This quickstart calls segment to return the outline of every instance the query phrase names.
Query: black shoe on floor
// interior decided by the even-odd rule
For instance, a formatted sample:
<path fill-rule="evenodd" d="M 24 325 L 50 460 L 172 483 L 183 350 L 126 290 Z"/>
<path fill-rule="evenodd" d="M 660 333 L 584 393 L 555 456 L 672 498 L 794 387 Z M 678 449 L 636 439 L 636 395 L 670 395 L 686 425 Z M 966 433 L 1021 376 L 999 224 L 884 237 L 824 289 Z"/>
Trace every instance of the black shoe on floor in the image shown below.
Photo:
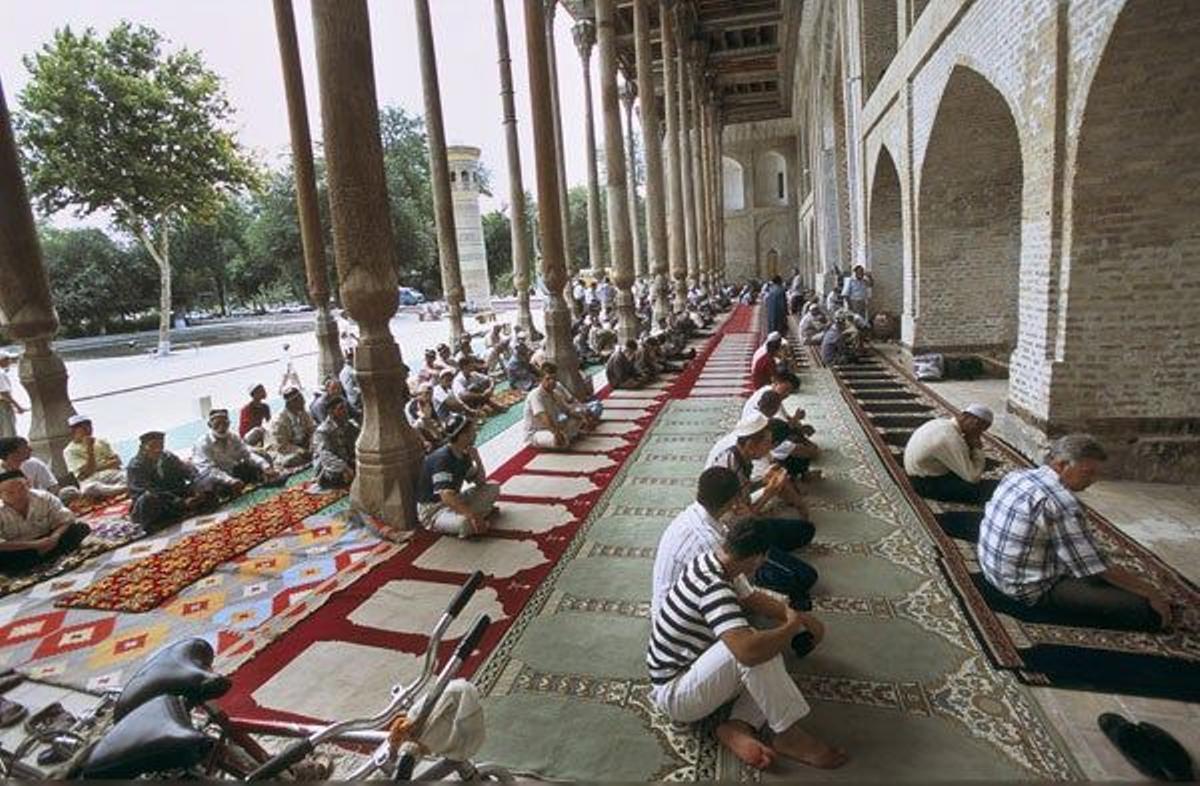
<path fill-rule="evenodd" d="M 1150 745 L 1166 780 L 1178 782 L 1191 782 L 1196 780 L 1192 761 L 1188 752 L 1175 738 L 1162 728 L 1152 723 L 1141 722 L 1136 726 Z"/>
<path fill-rule="evenodd" d="M 1097 722 L 1102 731 L 1139 773 L 1155 780 L 1167 780 L 1167 776 L 1147 735 L 1137 726 L 1118 714 L 1105 712 L 1098 717 Z"/>

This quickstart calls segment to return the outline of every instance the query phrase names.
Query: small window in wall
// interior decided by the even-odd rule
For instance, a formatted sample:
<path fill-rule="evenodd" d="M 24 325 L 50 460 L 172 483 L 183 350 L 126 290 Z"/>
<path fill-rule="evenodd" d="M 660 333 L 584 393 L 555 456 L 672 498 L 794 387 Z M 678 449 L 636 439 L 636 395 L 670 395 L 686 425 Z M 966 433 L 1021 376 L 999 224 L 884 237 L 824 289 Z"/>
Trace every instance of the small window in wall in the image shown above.
<path fill-rule="evenodd" d="M 450 182 L 454 183 L 457 179 L 457 172 L 455 171 L 451 171 L 450 174 Z"/>
<path fill-rule="evenodd" d="M 788 205 L 787 179 L 787 162 L 784 156 L 774 151 L 765 151 L 756 159 L 755 188 L 755 205 L 761 207 Z"/>
<path fill-rule="evenodd" d="M 745 209 L 745 194 L 744 171 L 742 165 L 735 160 L 728 157 L 722 157 L 722 167 L 724 198 L 724 208 L 726 212 L 731 212 Z"/>

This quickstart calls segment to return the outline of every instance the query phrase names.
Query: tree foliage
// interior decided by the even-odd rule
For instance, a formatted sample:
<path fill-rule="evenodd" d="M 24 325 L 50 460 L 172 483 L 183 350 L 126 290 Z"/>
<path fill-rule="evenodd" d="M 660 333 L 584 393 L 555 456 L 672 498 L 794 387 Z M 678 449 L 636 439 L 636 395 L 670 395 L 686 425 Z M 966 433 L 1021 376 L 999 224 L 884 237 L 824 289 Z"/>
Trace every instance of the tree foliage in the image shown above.
<path fill-rule="evenodd" d="M 154 29 L 123 22 L 101 39 L 90 27 L 78 35 L 68 27 L 57 30 L 51 42 L 24 61 L 32 77 L 20 96 L 16 124 L 22 143 L 31 191 L 43 213 L 51 214 L 70 207 L 80 216 L 108 210 L 118 225 L 142 244 L 160 268 L 160 352 L 168 347 L 171 299 L 170 234 L 185 223 L 216 220 L 230 194 L 257 182 L 257 171 L 227 126 L 233 114 L 219 77 L 205 67 L 198 54 L 185 49 L 165 55 L 162 38 Z"/>
<path fill-rule="evenodd" d="M 57 312 L 65 333 L 69 335 L 94 335 L 127 329 L 135 326 L 139 316 L 148 315 L 154 303 L 157 278 L 154 264 L 138 248 L 130 248 L 117 243 L 100 229 L 60 230 L 42 226 L 40 234 L 41 244 Z"/>

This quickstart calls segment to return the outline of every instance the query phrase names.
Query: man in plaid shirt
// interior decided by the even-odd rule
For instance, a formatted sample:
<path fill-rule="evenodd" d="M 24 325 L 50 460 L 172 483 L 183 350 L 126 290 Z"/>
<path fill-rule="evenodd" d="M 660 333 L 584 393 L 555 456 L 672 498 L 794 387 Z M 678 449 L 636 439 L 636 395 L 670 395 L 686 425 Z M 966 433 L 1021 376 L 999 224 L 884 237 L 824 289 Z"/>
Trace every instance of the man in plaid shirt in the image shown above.
<path fill-rule="evenodd" d="M 1061 624 L 1131 630 L 1156 630 L 1170 625 L 1170 604 L 1158 590 L 1128 570 L 1106 562 L 1089 533 L 1086 513 L 1074 493 L 1090 487 L 1107 455 L 1099 443 L 1089 435 L 1075 434 L 1059 438 L 1051 446 L 1043 467 L 1013 472 L 1004 478 L 989 501 L 980 528 L 977 552 L 982 571 L 989 583 L 1007 597 L 1046 613 Z"/>

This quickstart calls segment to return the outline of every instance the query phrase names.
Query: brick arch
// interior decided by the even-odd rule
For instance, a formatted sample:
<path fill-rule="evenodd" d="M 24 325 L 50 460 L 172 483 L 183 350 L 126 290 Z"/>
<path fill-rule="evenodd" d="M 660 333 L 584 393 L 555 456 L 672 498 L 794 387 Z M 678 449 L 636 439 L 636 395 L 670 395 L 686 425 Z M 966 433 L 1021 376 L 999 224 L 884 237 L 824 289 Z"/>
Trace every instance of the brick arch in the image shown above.
<path fill-rule="evenodd" d="M 1017 338 L 1019 278 L 1021 247 L 1023 163 L 1019 135 L 1009 106 L 999 91 L 978 72 L 960 65 L 951 72 L 936 114 L 920 173 L 913 346 L 920 349 L 957 349 L 1011 351 Z"/>
<path fill-rule="evenodd" d="M 1200 17 L 1192 0 L 1129 0 L 1118 16 L 1090 87 L 1079 133 L 1071 197 L 1069 266 L 1061 373 L 1055 371 L 1054 416 L 1087 418 L 1101 412 L 1112 418 L 1194 417 L 1200 406 L 1200 317 L 1195 306 L 1200 287 L 1200 64 Z"/>
<path fill-rule="evenodd" d="M 874 312 L 884 311 L 898 316 L 902 313 L 903 299 L 903 231 L 901 186 L 897 168 L 886 146 L 881 145 L 874 171 L 868 203 L 868 258 L 874 283 L 871 307 Z"/>
<path fill-rule="evenodd" d="M 893 0 L 861 0 L 861 41 L 864 89 L 864 98 L 869 98 L 878 84 L 883 73 L 896 55 L 898 39 L 897 20 L 897 3 Z"/>

